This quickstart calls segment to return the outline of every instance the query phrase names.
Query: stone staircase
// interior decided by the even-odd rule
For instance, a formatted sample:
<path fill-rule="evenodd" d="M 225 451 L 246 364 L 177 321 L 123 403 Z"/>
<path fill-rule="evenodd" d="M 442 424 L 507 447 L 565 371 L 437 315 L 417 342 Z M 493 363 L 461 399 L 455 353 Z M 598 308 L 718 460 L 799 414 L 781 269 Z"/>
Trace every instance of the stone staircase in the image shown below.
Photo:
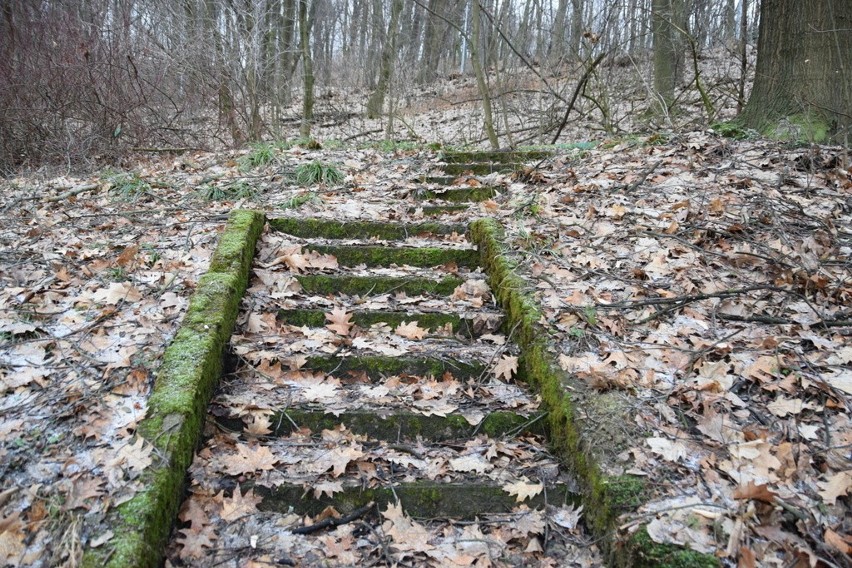
<path fill-rule="evenodd" d="M 270 219 L 255 262 L 256 277 L 243 302 L 241 324 L 231 342 L 237 358 L 211 404 L 205 442 L 190 470 L 190 495 L 181 510 L 182 527 L 168 547 L 168 561 L 175 566 L 246 566 L 266 562 L 304 566 L 389 565 L 568 565 L 582 537 L 582 526 L 552 520 L 571 518 L 577 499 L 574 480 L 546 450 L 542 413 L 516 364 L 519 352 L 486 283 L 477 249 L 465 237 L 466 226 L 452 223 L 393 223 L 284 218 Z M 504 167 L 484 155 L 448 154 L 446 170 L 483 171 Z M 192 548 L 197 511 L 203 511 L 217 540 Z M 430 199 L 468 205 L 443 196 Z M 242 507 L 244 515 L 222 514 Z"/>

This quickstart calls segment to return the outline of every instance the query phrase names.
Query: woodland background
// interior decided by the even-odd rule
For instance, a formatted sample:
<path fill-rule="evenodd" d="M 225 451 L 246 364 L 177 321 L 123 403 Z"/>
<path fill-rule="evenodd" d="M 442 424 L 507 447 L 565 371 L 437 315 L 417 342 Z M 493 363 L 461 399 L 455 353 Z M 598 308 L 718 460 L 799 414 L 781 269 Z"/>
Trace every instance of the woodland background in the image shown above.
<path fill-rule="evenodd" d="M 48 162 L 80 165 L 101 158 L 114 160 L 138 148 L 226 148 L 252 141 L 310 135 L 312 126 L 355 122 L 347 136 L 451 142 L 454 134 L 429 132 L 405 121 L 415 97 L 425 94 L 445 95 L 437 80 L 476 74 L 477 90 L 469 96 L 478 99 L 486 116 L 478 120 L 486 138 L 501 146 L 555 141 L 569 110 L 573 119 L 590 119 L 582 138 L 642 129 L 713 123 L 744 107 L 757 37 L 758 2 L 747 0 L 625 0 L 619 2 L 596 0 L 327 0 L 54 0 L 4 2 L 0 19 L 0 169 L 4 171 Z M 716 62 L 703 82 L 694 75 L 710 54 Z M 698 102 L 697 114 L 674 111 Z M 377 123 L 358 123 L 363 116 L 382 119 Z"/>

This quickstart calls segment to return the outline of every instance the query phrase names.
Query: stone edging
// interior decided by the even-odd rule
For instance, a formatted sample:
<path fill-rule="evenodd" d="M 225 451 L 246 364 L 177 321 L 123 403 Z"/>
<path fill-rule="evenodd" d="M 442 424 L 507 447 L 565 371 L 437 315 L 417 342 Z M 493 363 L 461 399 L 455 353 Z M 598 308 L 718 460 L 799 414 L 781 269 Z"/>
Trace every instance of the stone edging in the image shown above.
<path fill-rule="evenodd" d="M 108 515 L 108 524 L 115 534 L 106 544 L 96 549 L 86 549 L 83 560 L 83 567 L 146 568 L 160 566 L 165 547 L 183 495 L 185 476 L 203 428 L 209 400 L 221 373 L 223 352 L 233 331 L 241 299 L 247 286 L 256 244 L 265 224 L 265 214 L 256 211 L 235 210 L 231 214 L 211 261 L 209 271 L 200 279 L 192 296 L 181 326 L 164 355 L 149 402 L 146 416 L 138 425 L 137 434 L 154 446 L 154 464 L 146 469 L 138 480 L 142 488 L 132 499 L 114 508 Z"/>
<path fill-rule="evenodd" d="M 527 291 L 533 289 L 515 270 L 515 265 L 505 253 L 503 227 L 493 218 L 475 220 L 470 227 L 470 238 L 478 247 L 489 284 L 501 307 L 507 313 L 507 329 L 513 330 L 513 338 L 521 348 L 519 363 L 521 374 L 530 385 L 538 391 L 542 399 L 542 410 L 547 413 L 547 426 L 551 448 L 567 464 L 569 472 L 576 476 L 582 498 L 587 524 L 600 544 L 608 565 L 638 567 L 677 567 L 682 568 L 719 566 L 716 558 L 677 546 L 656 544 L 652 541 L 643 527 L 630 537 L 621 540 L 617 534 L 616 520 L 619 514 L 635 508 L 644 501 L 645 486 L 641 479 L 633 476 L 607 476 L 594 457 L 590 442 L 584 434 L 584 425 L 578 414 L 577 397 L 587 402 L 598 395 L 561 370 L 548 348 L 547 332 L 540 323 L 542 313 L 533 296 Z M 578 388 L 569 393 L 565 385 Z"/>

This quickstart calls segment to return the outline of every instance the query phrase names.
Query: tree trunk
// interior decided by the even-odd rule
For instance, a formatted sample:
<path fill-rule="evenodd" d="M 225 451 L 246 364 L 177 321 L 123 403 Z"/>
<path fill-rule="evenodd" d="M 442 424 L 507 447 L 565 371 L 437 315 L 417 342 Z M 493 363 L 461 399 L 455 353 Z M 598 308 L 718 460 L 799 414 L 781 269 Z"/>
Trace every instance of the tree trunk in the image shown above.
<path fill-rule="evenodd" d="M 480 30 L 481 24 L 480 20 L 481 16 L 481 12 L 479 0 L 472 0 L 472 9 L 471 13 L 472 23 L 471 52 L 471 60 L 475 75 L 478 89 L 482 99 L 484 128 L 491 146 L 495 150 L 499 149 L 499 141 L 493 125 L 492 108 L 490 96 L 481 60 Z"/>
<path fill-rule="evenodd" d="M 310 46 L 310 24 L 308 14 L 308 0 L 299 0 L 299 6 L 298 17 L 299 23 L 300 45 L 302 57 L 303 71 L 303 109 L 300 130 L 300 136 L 306 139 L 311 137 L 311 125 L 313 118 L 314 92 L 314 80 L 312 56 Z"/>
<path fill-rule="evenodd" d="M 392 0 L 391 11 L 384 45 L 382 49 L 379 77 L 376 87 L 367 102 L 367 117 L 373 119 L 381 116 L 385 98 L 392 78 L 393 68 L 395 61 L 396 47 L 399 28 L 399 19 L 403 4 L 402 0 Z"/>
<path fill-rule="evenodd" d="M 852 41 L 852 0 L 765 0 L 761 3 L 757 59 L 754 86 L 742 116 L 745 125 L 776 137 L 820 141 L 826 141 L 831 135 L 836 140 L 848 144 L 852 127 L 852 70 L 850 66 Z"/>
<path fill-rule="evenodd" d="M 671 108 L 674 98 L 675 88 L 679 79 L 680 71 L 677 36 L 680 32 L 676 28 L 675 23 L 676 13 L 675 0 L 653 0 L 652 9 L 653 41 L 654 57 L 654 88 L 665 107 L 666 113 Z"/>

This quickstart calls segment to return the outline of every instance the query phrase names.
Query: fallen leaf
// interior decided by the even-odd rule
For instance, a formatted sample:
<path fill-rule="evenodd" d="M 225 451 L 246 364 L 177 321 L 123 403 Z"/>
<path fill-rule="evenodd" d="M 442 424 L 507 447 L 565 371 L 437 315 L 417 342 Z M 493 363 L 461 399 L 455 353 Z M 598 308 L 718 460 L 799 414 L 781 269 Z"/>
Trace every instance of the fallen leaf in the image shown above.
<path fill-rule="evenodd" d="M 325 317 L 330 323 L 325 327 L 338 334 L 344 336 L 348 335 L 353 325 L 350 321 L 352 314 L 346 312 L 345 308 L 338 308 L 333 309 L 330 313 L 325 314 Z"/>
<path fill-rule="evenodd" d="M 497 363 L 492 371 L 497 379 L 501 378 L 508 381 L 517 372 L 518 364 L 518 358 L 514 356 L 504 355 Z"/>
<path fill-rule="evenodd" d="M 741 485 L 736 488 L 733 493 L 733 498 L 741 500 L 746 499 L 761 501 L 770 504 L 774 503 L 777 494 L 768 489 L 768 485 L 764 484 L 758 485 L 750 481 L 746 486 Z"/>
<path fill-rule="evenodd" d="M 846 470 L 833 475 L 825 482 L 819 480 L 818 485 L 824 489 L 818 493 L 822 496 L 824 502 L 830 505 L 835 505 L 837 498 L 847 494 L 852 488 L 852 470 Z"/>
<path fill-rule="evenodd" d="M 241 475 L 254 472 L 258 470 L 267 471 L 273 469 L 278 460 L 267 446 L 257 446 L 251 447 L 245 444 L 236 444 L 237 453 L 233 454 L 229 454 L 220 458 L 223 465 L 223 471 L 231 475 Z"/>
<path fill-rule="evenodd" d="M 395 329 L 395 333 L 400 336 L 408 339 L 419 340 L 423 338 L 427 332 L 427 330 L 419 327 L 416 321 L 408 323 L 404 321 Z"/>
<path fill-rule="evenodd" d="M 255 495 L 253 489 L 248 491 L 244 496 L 238 483 L 234 490 L 232 497 L 224 500 L 222 504 L 222 510 L 219 516 L 226 521 L 235 521 L 243 517 L 257 512 L 257 505 L 262 501 L 262 497 Z"/>
<path fill-rule="evenodd" d="M 502 489 L 512 495 L 516 495 L 516 502 L 522 502 L 537 495 L 542 492 L 544 487 L 542 483 L 530 483 L 527 477 L 522 477 L 521 479 L 513 483 L 502 486 Z"/>

